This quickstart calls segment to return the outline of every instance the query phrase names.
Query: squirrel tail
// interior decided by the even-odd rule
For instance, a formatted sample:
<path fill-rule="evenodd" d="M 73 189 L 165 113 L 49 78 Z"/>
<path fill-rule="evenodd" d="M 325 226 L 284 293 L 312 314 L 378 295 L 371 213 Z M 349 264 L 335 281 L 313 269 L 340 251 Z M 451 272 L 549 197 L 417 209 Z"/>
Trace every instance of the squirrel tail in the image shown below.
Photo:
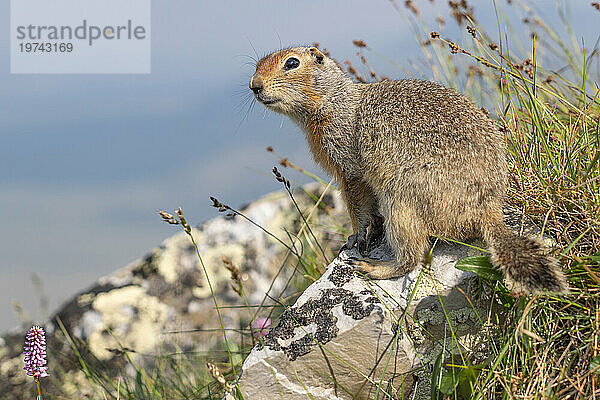
<path fill-rule="evenodd" d="M 521 294 L 554 293 L 568 293 L 568 285 L 565 277 L 559 267 L 557 260 L 549 254 L 548 250 L 541 240 L 520 236 L 511 231 L 502 223 L 486 226 L 483 232 L 484 237 L 488 244 L 491 254 L 492 263 L 501 269 L 510 290 Z"/>

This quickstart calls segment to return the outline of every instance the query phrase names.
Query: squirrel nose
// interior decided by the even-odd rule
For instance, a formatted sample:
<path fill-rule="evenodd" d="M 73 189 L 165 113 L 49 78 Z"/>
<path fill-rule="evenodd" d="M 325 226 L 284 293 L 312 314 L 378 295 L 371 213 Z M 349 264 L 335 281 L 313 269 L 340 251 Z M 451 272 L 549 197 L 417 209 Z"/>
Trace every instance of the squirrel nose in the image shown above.
<path fill-rule="evenodd" d="M 262 91 L 263 87 L 264 87 L 262 77 L 261 79 L 260 75 L 255 74 L 250 80 L 249 84 L 249 88 L 256 94 L 258 94 Z"/>

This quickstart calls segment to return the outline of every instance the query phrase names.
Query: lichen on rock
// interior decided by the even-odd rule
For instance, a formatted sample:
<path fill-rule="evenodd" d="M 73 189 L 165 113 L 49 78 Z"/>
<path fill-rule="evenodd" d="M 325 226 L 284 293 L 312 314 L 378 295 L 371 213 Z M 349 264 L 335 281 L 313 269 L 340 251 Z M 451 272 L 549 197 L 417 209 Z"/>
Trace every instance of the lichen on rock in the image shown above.
<path fill-rule="evenodd" d="M 404 395 L 417 399 L 430 397 L 431 388 L 428 377 L 438 356 L 444 351 L 444 358 L 453 355 L 475 355 L 477 343 L 482 343 L 484 335 L 477 313 L 481 313 L 485 306 L 476 304 L 474 308 L 464 296 L 472 291 L 473 275 L 453 268 L 456 261 L 468 255 L 467 247 L 455 244 L 437 243 L 430 264 L 396 279 L 371 282 L 355 274 L 354 269 L 345 261 L 350 257 L 359 256 L 355 250 L 347 251 L 331 263 L 326 272 L 299 297 L 294 306 L 286 308 L 277 324 L 253 350 L 243 365 L 240 384 L 245 399 L 268 399 L 271 393 L 282 393 L 285 399 L 306 398 L 307 394 L 316 399 L 370 399 L 379 390 L 396 399 Z M 390 258 L 389 249 L 383 248 L 372 249 L 370 257 Z"/>

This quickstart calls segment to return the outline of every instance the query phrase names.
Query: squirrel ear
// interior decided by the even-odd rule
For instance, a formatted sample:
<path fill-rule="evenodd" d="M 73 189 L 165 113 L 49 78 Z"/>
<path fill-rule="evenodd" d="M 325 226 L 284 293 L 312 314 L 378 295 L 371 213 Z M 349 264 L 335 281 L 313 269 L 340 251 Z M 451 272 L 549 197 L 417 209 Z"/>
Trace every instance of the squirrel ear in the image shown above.
<path fill-rule="evenodd" d="M 322 64 L 323 64 L 324 58 L 325 58 L 324 54 L 315 47 L 311 47 L 309 50 L 312 56 L 316 58 L 317 63 Z"/>

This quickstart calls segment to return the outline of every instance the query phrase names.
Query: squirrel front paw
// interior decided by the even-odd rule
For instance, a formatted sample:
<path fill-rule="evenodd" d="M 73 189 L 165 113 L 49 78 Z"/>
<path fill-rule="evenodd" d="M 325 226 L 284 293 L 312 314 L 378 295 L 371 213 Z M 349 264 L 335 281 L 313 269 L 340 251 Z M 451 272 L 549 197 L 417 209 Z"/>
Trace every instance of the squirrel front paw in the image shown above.
<path fill-rule="evenodd" d="M 351 249 L 356 246 L 358 250 L 361 255 L 365 255 L 367 248 L 367 234 L 366 229 L 358 230 L 360 231 L 349 236 L 346 243 L 341 247 L 340 252 Z"/>

